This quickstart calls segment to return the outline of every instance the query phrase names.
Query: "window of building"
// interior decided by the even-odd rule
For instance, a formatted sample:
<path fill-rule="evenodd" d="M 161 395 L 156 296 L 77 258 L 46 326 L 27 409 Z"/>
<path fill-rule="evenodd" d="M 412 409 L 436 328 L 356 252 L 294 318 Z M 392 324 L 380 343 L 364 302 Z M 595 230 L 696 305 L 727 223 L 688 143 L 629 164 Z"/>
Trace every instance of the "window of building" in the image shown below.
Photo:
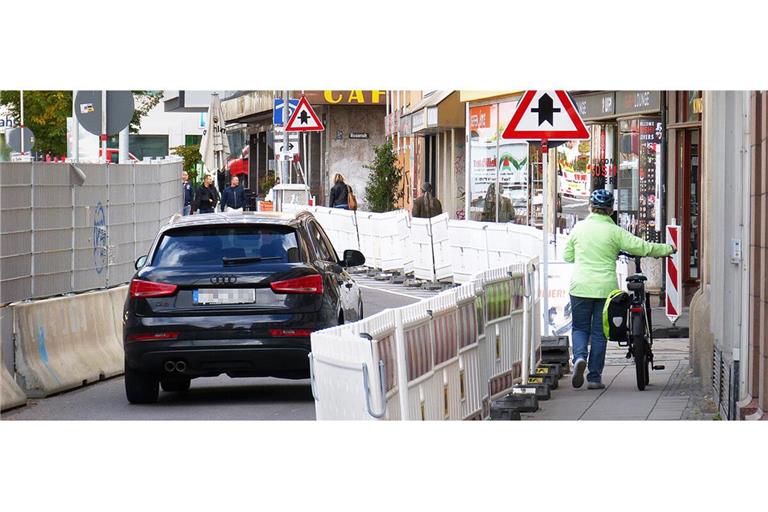
<path fill-rule="evenodd" d="M 202 135 L 186 135 L 185 138 L 185 145 L 189 146 L 192 145 L 200 145 L 202 137 Z"/>
<path fill-rule="evenodd" d="M 169 156 L 169 140 L 168 135 L 145 135 L 131 134 L 129 137 L 129 151 L 140 160 L 149 157 L 154 158 Z"/>

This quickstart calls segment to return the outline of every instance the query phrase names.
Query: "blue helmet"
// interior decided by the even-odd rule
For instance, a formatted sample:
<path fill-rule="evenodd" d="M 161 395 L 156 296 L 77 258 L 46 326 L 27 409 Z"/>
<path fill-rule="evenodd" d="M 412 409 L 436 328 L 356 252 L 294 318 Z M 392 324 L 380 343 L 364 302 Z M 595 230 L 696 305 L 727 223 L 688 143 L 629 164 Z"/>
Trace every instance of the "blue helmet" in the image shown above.
<path fill-rule="evenodd" d="M 597 189 L 592 192 L 590 199 L 590 205 L 601 208 L 612 208 L 614 204 L 614 196 L 612 192 L 608 190 L 604 189 Z"/>

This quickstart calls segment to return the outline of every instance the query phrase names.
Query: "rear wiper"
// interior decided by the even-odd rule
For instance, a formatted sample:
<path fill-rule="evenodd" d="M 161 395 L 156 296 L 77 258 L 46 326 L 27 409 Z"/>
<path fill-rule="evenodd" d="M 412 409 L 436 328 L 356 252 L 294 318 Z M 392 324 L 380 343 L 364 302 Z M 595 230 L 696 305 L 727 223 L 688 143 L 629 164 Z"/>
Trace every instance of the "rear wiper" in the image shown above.
<path fill-rule="evenodd" d="M 234 265 L 250 263 L 256 263 L 264 261 L 278 260 L 282 260 L 283 258 L 279 256 L 274 256 L 270 257 L 246 257 L 228 258 L 224 257 L 222 260 L 224 266 Z"/>

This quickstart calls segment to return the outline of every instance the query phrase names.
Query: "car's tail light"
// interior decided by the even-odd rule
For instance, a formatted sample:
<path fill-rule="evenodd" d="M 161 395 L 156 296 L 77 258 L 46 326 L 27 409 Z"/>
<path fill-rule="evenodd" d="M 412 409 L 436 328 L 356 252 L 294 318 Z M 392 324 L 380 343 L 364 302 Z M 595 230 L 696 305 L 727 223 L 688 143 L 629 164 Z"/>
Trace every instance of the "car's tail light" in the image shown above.
<path fill-rule="evenodd" d="M 270 329 L 270 335 L 273 337 L 310 337 L 312 330 L 308 329 Z"/>
<path fill-rule="evenodd" d="M 177 290 L 177 285 L 146 281 L 138 279 L 131 280 L 130 289 L 130 298 L 136 298 L 159 297 L 169 296 L 175 294 Z"/>
<path fill-rule="evenodd" d="M 174 340 L 178 338 L 179 332 L 159 332 L 155 333 L 143 333 L 129 334 L 127 338 L 130 341 L 144 341 L 167 340 Z"/>
<path fill-rule="evenodd" d="M 274 282 L 270 284 L 271 288 L 275 293 L 294 294 L 323 294 L 323 285 L 322 276 L 318 274 L 316 274 L 288 280 Z"/>

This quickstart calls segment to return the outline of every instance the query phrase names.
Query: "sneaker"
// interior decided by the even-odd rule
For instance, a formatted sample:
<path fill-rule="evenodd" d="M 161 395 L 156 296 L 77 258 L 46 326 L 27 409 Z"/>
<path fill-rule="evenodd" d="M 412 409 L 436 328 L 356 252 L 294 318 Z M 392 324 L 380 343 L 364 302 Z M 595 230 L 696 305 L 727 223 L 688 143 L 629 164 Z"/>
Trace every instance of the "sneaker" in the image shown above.
<path fill-rule="evenodd" d="M 587 388 L 588 389 L 592 390 L 603 389 L 606 387 L 603 383 L 599 382 L 589 382 Z"/>
<path fill-rule="evenodd" d="M 584 376 L 583 374 L 586 368 L 587 362 L 583 359 L 577 359 L 574 365 L 573 372 L 572 380 L 572 384 L 574 388 L 580 388 L 583 384 L 584 380 Z"/>

